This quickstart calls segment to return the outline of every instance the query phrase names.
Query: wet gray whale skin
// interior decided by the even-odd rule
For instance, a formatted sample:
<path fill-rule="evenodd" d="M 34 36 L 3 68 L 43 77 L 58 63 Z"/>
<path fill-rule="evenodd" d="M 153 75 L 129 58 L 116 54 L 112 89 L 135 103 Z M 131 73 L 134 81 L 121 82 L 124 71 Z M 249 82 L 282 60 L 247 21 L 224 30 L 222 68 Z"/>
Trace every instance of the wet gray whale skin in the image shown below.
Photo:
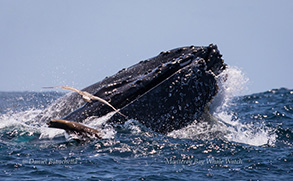
<path fill-rule="evenodd" d="M 216 78 L 226 67 L 219 51 L 216 45 L 211 44 L 208 46 L 193 46 L 178 48 L 168 51 L 161 52 L 158 56 L 142 61 L 128 68 L 123 69 L 113 76 L 107 77 L 103 80 L 88 87 L 83 90 L 91 93 L 106 100 L 122 113 L 128 116 L 129 119 L 134 119 L 156 132 L 165 134 L 174 130 L 180 129 L 190 124 L 195 120 L 200 119 L 206 108 L 213 98 L 217 93 L 218 89 Z M 110 107 L 98 101 L 94 101 L 90 103 L 86 103 L 61 119 L 76 122 L 81 122 L 87 118 L 93 116 L 101 117 L 113 111 Z M 116 114 L 107 121 L 113 123 L 123 123 L 127 120 L 118 114 Z"/>

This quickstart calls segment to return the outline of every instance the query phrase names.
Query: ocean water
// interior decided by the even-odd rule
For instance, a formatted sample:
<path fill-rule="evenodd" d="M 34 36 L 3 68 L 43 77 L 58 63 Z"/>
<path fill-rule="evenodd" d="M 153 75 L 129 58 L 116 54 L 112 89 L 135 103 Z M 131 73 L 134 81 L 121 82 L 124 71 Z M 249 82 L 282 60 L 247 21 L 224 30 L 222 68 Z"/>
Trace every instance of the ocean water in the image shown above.
<path fill-rule="evenodd" d="M 223 82 L 223 78 L 219 77 L 220 92 L 215 98 L 210 106 L 210 111 L 217 122 L 213 124 L 195 122 L 187 127 L 164 135 L 153 132 L 134 120 L 128 120 L 126 124 L 113 126 L 105 124 L 107 117 L 87 119 L 84 123 L 103 131 L 103 139 L 77 141 L 73 135 L 68 135 L 62 130 L 48 128 L 44 122 L 39 122 L 36 118 L 43 110 L 58 98 L 64 96 L 64 93 L 50 92 L 0 92 L 0 180 L 87 180 L 204 180 L 208 179 L 221 180 L 293 180 L 293 90 L 282 88 L 269 90 L 265 92 L 246 95 L 239 96 L 240 90 L 245 89 L 246 77 L 236 68 L 231 68 L 225 73 L 229 75 L 227 81 Z"/>

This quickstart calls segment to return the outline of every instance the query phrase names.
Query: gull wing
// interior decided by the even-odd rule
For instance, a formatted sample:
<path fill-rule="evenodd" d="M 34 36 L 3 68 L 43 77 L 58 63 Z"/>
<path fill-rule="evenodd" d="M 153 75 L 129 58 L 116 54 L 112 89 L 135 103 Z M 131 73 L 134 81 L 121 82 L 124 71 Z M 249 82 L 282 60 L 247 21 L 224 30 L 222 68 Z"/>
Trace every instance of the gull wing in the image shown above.
<path fill-rule="evenodd" d="M 124 117 L 127 118 L 127 116 L 126 116 L 120 112 L 118 111 L 120 110 L 118 110 L 113 106 L 105 100 L 99 97 L 95 96 L 92 95 L 91 99 L 97 100 L 107 105 L 117 112 L 118 113 Z"/>
<path fill-rule="evenodd" d="M 66 86 L 56 86 L 52 87 L 43 87 L 46 88 L 52 88 L 50 89 L 54 88 L 58 88 L 70 90 L 78 93 L 81 95 L 83 95 L 85 94 L 81 91 L 75 88 L 70 87 Z"/>

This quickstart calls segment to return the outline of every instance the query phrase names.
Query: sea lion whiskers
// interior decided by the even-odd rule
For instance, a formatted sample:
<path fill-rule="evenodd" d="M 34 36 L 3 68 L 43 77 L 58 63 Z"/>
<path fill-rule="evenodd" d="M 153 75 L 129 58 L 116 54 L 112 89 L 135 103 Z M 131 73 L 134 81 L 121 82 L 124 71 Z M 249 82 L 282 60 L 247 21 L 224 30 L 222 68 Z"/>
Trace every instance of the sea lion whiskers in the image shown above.
<path fill-rule="evenodd" d="M 42 87 L 44 88 L 51 89 L 55 88 L 59 88 L 69 90 L 76 92 L 81 95 L 82 95 L 82 97 L 85 101 L 90 103 L 91 102 L 93 101 L 91 100 L 97 100 L 107 105 L 113 109 L 113 110 L 121 115 L 126 118 L 127 118 L 127 116 L 123 114 L 108 102 L 105 100 L 97 96 L 95 96 L 85 91 L 78 90 L 78 89 L 66 86 L 55 86 L 53 87 Z"/>

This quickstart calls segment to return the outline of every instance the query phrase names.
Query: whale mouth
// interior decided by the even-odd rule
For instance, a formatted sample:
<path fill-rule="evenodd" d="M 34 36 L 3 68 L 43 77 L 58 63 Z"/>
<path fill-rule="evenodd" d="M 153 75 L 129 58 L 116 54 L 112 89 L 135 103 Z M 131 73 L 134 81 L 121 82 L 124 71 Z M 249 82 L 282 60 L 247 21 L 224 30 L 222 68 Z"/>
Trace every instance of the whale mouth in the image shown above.
<path fill-rule="evenodd" d="M 193 46 L 174 49 L 169 51 L 161 52 L 158 56 L 142 61 L 137 64 L 125 69 L 123 69 L 116 74 L 88 87 L 83 90 L 102 98 L 109 102 L 117 109 L 119 109 L 126 114 L 132 114 L 126 108 L 143 97 L 148 94 L 164 83 L 164 87 L 167 91 L 163 92 L 161 97 L 169 98 L 169 93 L 167 89 L 176 83 L 177 79 L 170 83 L 168 80 L 177 75 L 183 77 L 187 82 L 192 78 L 187 76 L 191 72 L 187 70 L 197 67 L 195 71 L 199 71 L 199 74 L 207 74 L 211 77 L 201 81 L 213 82 L 212 77 L 214 77 L 223 71 L 227 67 L 222 58 L 222 56 L 219 52 L 216 45 L 210 45 L 206 47 Z M 93 101 L 82 106 L 61 119 L 73 121 L 81 122 L 88 117 L 93 116 L 101 117 L 112 111 L 110 108 L 97 101 Z M 204 98 L 204 102 L 196 100 L 204 105 L 209 101 L 210 97 L 215 95 L 217 90 L 216 85 L 208 86 L 210 85 L 192 85 L 198 87 L 200 87 L 209 94 L 206 94 L 208 98 Z M 195 96 L 206 96 L 200 92 L 193 95 Z M 157 104 L 154 100 L 152 104 Z M 133 118 L 138 118 L 136 114 Z M 192 89 L 188 91 L 194 92 Z M 189 103 L 185 101 L 187 105 Z M 145 102 L 141 104 L 146 104 Z"/>

